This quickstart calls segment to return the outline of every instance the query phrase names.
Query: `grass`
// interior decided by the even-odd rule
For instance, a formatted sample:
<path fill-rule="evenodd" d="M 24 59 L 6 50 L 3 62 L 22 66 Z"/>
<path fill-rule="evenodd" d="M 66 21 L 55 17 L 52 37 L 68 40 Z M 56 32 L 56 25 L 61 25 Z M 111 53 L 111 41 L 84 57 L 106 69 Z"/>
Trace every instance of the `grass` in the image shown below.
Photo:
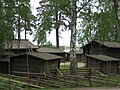
<path fill-rule="evenodd" d="M 72 88 L 63 87 L 59 88 L 55 88 L 47 87 L 49 88 L 44 88 L 39 90 L 72 90 Z"/>
<path fill-rule="evenodd" d="M 109 77 L 108 81 L 106 79 L 102 81 L 100 79 L 95 79 L 93 78 L 91 79 L 92 81 L 91 81 L 92 87 L 116 87 L 117 86 L 117 84 L 115 84 L 115 83 L 120 83 L 120 75 L 117 75 L 116 76 L 114 75 L 115 76 L 112 75 L 107 77 Z M 66 73 L 67 71 L 63 69 L 69 69 L 70 67 L 69 65 L 66 65 L 66 64 L 60 66 L 61 67 L 61 72 Z M 85 74 L 84 72 L 83 73 L 80 71 L 79 75 L 81 75 L 84 76 Z M 85 82 L 84 83 L 88 83 L 88 81 L 84 81 L 84 80 L 80 81 L 79 83 Z M 85 69 L 85 67 L 82 67 L 80 69 Z M 115 82 L 114 84 L 112 82 Z M 68 71 L 69 72 L 69 70 Z M 113 81 L 111 82 L 111 81 Z M 92 79 L 93 79 L 93 80 Z"/>
<path fill-rule="evenodd" d="M 60 88 L 52 88 L 52 87 L 46 86 L 43 88 L 28 87 L 27 84 L 24 84 L 26 82 L 20 79 L 18 80 L 18 78 L 15 77 L 10 77 L 10 79 L 8 77 L 7 75 L 0 74 L 0 90 L 72 90 L 72 89 L 63 86 L 63 87 Z M 9 81 L 9 80 L 11 80 Z M 24 86 L 25 85 L 25 86 Z M 10 88 L 10 89 L 9 88 Z"/>
<path fill-rule="evenodd" d="M 111 80 L 113 80 L 119 82 L 120 82 L 120 75 L 115 75 L 117 76 L 109 76 Z"/>
<path fill-rule="evenodd" d="M 5 76 L 0 74 L 0 90 L 8 90 L 9 86 L 9 84 L 10 82 L 10 87 L 11 89 L 9 90 L 21 90 L 22 87 L 22 90 L 72 90 L 74 89 L 66 86 L 65 86 L 62 84 L 62 87 L 58 88 L 54 88 L 46 86 L 43 88 L 37 88 L 33 87 L 35 88 L 32 87 L 28 88 L 26 84 L 23 89 L 23 84 L 25 81 L 26 80 L 21 80 L 20 78 L 20 80 L 16 77 L 11 77 L 11 81 L 9 82 L 9 81 L 8 76 Z M 96 79 L 96 81 L 91 81 L 92 87 L 116 87 L 114 86 L 113 85 L 108 83 L 109 84 L 105 83 L 108 81 L 98 82 L 99 80 Z M 109 79 L 117 82 L 120 82 L 120 76 L 119 75 L 117 76 L 109 76 Z M 65 70 L 63 69 L 68 69 L 71 67 L 67 64 L 62 64 L 60 67 L 61 71 L 62 69 L 64 73 Z M 80 84 L 88 84 L 89 86 L 89 84 L 88 80 L 79 80 L 81 79 L 78 80 Z M 60 82 L 56 81 L 55 83 L 59 85 L 62 83 L 64 82 Z M 84 69 L 84 67 L 81 68 Z"/>
<path fill-rule="evenodd" d="M 60 65 L 60 69 L 70 69 L 70 65 L 66 64 L 62 64 L 64 65 Z"/>

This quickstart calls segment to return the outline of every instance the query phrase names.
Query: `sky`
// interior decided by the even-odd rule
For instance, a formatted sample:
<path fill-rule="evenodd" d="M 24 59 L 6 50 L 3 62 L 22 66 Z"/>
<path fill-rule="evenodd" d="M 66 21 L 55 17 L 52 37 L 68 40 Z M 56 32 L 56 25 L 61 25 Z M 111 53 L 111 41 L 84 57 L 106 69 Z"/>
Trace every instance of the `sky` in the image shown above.
<path fill-rule="evenodd" d="M 59 42 L 61 47 L 62 46 L 70 46 L 70 31 L 63 31 L 65 32 L 61 32 L 59 33 L 60 37 L 59 40 L 60 38 Z M 56 37 L 55 30 L 53 30 L 53 32 L 52 30 L 50 34 L 47 34 L 47 43 L 49 41 L 54 45 L 56 45 Z M 30 2 L 33 15 L 36 15 L 37 11 L 36 12 L 36 7 L 39 6 L 39 1 L 41 0 L 31 0 L 31 2 Z M 33 35 L 31 35 L 27 34 L 27 39 L 28 39 L 32 42 L 33 39 Z M 24 32 L 22 32 L 22 38 L 24 38 L 25 34 L 24 36 Z M 34 41 L 33 43 L 37 45 L 36 41 L 35 43 Z"/>

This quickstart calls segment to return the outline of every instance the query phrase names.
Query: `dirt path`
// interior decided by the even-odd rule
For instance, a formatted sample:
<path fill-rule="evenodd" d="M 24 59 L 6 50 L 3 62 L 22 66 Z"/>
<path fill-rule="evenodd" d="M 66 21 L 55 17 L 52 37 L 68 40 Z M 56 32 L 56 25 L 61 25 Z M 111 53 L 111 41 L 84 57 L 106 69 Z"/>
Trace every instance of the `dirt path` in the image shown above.
<path fill-rule="evenodd" d="M 85 65 L 84 63 L 80 62 L 77 63 L 78 67 L 81 67 Z M 59 63 L 62 65 L 70 65 L 70 62 L 66 62 L 64 63 Z"/>

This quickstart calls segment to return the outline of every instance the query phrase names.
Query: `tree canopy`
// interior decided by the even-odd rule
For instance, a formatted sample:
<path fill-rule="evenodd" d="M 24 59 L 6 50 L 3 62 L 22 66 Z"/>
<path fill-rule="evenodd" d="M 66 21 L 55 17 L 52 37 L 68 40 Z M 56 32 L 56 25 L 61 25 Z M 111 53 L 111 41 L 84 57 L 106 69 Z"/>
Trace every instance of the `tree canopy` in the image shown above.
<path fill-rule="evenodd" d="M 119 41 L 120 38 L 119 33 L 117 21 L 115 11 L 114 4 L 112 0 L 97 0 L 99 1 L 92 0 L 96 2 L 93 2 L 89 3 L 80 13 L 81 20 L 79 24 L 80 26 L 78 27 L 80 27 L 78 31 L 78 37 L 79 43 L 88 42 L 93 39 L 103 40 L 114 41 Z"/>
<path fill-rule="evenodd" d="M 38 12 L 37 17 L 33 16 L 30 7 L 30 3 L 29 5 L 30 0 L 1 0 L 0 3 L 0 23 L 1 21 L 0 26 L 1 30 L 0 31 L 1 43 L 14 38 L 17 36 L 17 38 L 20 38 L 20 32 L 23 31 L 32 31 L 32 27 L 36 27 L 35 32 L 35 36 L 34 40 L 36 40 L 40 45 L 44 44 L 45 41 L 46 43 L 46 32 L 50 32 L 49 33 L 53 30 L 54 30 L 58 29 L 62 31 L 71 29 L 70 28 L 70 0 L 40 0 L 40 5 L 37 9 Z M 77 37 L 80 44 L 84 42 L 88 42 L 93 39 L 105 40 L 114 41 L 119 41 L 120 37 L 119 35 L 118 24 L 117 25 L 118 22 L 116 17 L 115 2 L 117 0 L 76 0 L 77 23 Z"/>
<path fill-rule="evenodd" d="M 17 38 L 16 36 L 18 36 L 18 39 L 20 39 L 20 32 L 23 31 L 29 30 L 30 31 L 32 26 L 34 26 L 34 22 L 35 16 L 33 16 L 30 8 L 30 3 L 29 5 L 30 0 L 0 0 L 0 48 L 2 52 L 4 49 L 5 43 L 7 43 L 12 40 L 12 39 Z"/>
<path fill-rule="evenodd" d="M 53 30 L 54 30 L 58 31 L 56 32 L 59 33 L 59 29 L 60 27 L 62 31 L 66 30 L 66 25 L 64 21 L 65 19 L 65 15 L 64 17 L 65 13 L 69 14 L 68 13 L 69 0 L 56 0 L 58 1 L 54 0 L 41 0 L 40 3 L 40 5 L 37 9 L 38 12 L 37 17 L 38 23 L 37 21 L 37 26 L 38 26 L 36 30 L 35 40 L 36 38 L 38 42 L 38 44 L 42 44 L 43 42 L 43 45 L 45 41 L 46 43 L 46 32 L 50 32 L 49 33 Z M 60 35 L 56 36 L 59 37 L 59 36 Z"/>

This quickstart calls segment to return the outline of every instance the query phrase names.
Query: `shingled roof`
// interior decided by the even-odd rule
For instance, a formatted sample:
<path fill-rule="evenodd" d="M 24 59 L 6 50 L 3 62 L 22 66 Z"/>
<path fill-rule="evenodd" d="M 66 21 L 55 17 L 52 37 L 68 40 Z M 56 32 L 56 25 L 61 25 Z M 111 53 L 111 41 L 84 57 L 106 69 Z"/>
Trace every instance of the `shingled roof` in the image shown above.
<path fill-rule="evenodd" d="M 104 42 L 96 40 L 95 41 L 104 45 L 107 47 L 114 48 L 120 48 L 120 43 L 116 42 L 108 41 L 102 41 Z"/>
<path fill-rule="evenodd" d="M 39 47 L 41 48 L 37 49 L 38 52 L 42 52 L 53 53 L 66 53 L 62 50 L 57 48 L 51 48 L 43 47 Z"/>
<path fill-rule="evenodd" d="M 62 59 L 63 57 L 51 54 L 46 53 L 34 52 L 28 52 L 26 53 L 19 54 L 15 56 L 12 57 L 14 57 L 24 55 L 28 55 L 38 58 L 45 60 L 49 60 Z"/>
<path fill-rule="evenodd" d="M 92 43 L 93 42 L 95 42 L 105 46 L 111 48 L 120 48 L 120 43 L 111 41 L 104 41 L 94 40 L 90 42 L 84 46 L 84 47 Z"/>
<path fill-rule="evenodd" d="M 28 48 L 37 49 L 38 47 L 31 43 L 29 40 L 25 39 L 21 39 L 21 40 L 16 39 L 12 41 L 9 45 L 7 44 L 5 48 L 8 49 L 10 48 L 15 49 L 19 49 L 17 48 L 21 49 L 25 49 Z"/>
<path fill-rule="evenodd" d="M 87 55 L 85 56 L 89 57 L 103 61 L 120 61 L 120 59 L 115 58 L 103 55 Z"/>

